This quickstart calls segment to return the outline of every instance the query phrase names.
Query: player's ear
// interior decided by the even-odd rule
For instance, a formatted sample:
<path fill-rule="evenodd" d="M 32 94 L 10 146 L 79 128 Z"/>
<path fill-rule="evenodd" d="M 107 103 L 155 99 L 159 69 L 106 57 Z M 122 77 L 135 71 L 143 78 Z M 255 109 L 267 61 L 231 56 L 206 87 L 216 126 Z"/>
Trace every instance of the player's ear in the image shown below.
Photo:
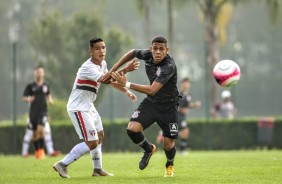
<path fill-rule="evenodd" d="M 150 46 L 150 50 L 152 53 L 152 46 Z"/>
<path fill-rule="evenodd" d="M 168 53 L 170 49 L 167 47 L 166 48 L 167 53 Z"/>

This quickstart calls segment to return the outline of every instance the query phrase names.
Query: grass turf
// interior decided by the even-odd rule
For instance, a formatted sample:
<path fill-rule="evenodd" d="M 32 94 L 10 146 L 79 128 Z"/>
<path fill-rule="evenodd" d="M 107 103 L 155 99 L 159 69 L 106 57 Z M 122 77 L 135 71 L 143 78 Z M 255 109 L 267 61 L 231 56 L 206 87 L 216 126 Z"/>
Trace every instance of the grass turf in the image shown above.
<path fill-rule="evenodd" d="M 61 183 L 77 183 L 81 184 L 96 183 L 118 183 L 122 184 L 143 183 L 149 183 L 153 184 L 158 183 L 217 183 L 282 183 L 282 150 L 276 150 L 268 151 L 266 150 L 259 150 L 255 151 L 193 151 L 185 156 L 177 155 L 175 162 L 176 177 L 172 178 L 163 178 L 164 171 L 165 157 L 162 151 L 158 152 L 152 156 L 150 163 L 146 169 L 141 172 L 138 168 L 138 163 L 143 153 L 104 153 L 103 158 L 103 166 L 106 170 L 115 174 L 115 177 L 91 177 L 92 171 L 92 162 L 88 153 L 68 167 L 69 174 L 72 178 L 68 179 L 60 178 L 58 174 L 52 169 L 52 164 L 64 156 L 53 158 L 48 157 L 44 160 L 37 160 L 32 157 L 24 159 L 19 156 L 0 156 L 0 184 L 7 184 L 17 183 L 22 184 L 43 184 L 48 183 L 52 184 Z"/>

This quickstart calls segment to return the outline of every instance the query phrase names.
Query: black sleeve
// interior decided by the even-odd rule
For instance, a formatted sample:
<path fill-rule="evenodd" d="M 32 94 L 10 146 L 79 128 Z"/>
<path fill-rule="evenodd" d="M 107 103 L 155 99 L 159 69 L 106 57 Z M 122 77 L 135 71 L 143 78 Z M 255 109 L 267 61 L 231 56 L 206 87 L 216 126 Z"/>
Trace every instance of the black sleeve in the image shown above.
<path fill-rule="evenodd" d="M 31 96 L 33 95 L 32 88 L 31 84 L 28 84 L 25 89 L 23 95 L 24 97 Z"/>
<path fill-rule="evenodd" d="M 151 58 L 149 57 L 152 57 L 151 51 L 148 49 L 134 49 L 133 53 L 134 57 L 135 57 L 142 60 L 147 60 Z"/>
<path fill-rule="evenodd" d="M 160 73 L 155 80 L 157 82 L 162 83 L 160 84 L 165 84 L 171 77 L 174 74 L 175 70 L 174 66 L 172 64 L 168 63 L 164 65 L 159 67 Z"/>

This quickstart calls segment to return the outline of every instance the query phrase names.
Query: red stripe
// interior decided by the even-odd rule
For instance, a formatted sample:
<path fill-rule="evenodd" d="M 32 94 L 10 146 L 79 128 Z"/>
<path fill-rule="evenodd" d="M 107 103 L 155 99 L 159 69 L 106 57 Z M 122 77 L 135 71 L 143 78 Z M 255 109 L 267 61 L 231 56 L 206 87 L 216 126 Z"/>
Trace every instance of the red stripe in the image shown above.
<path fill-rule="evenodd" d="M 88 139 L 86 130 L 84 122 L 82 116 L 81 112 L 79 110 L 78 115 L 80 120 L 80 124 L 81 123 L 85 138 L 86 141 L 88 141 Z"/>
<path fill-rule="evenodd" d="M 98 87 L 98 86 L 97 82 L 90 80 L 86 80 L 78 79 L 77 82 L 79 84 L 87 84 L 92 85 L 96 87 Z"/>

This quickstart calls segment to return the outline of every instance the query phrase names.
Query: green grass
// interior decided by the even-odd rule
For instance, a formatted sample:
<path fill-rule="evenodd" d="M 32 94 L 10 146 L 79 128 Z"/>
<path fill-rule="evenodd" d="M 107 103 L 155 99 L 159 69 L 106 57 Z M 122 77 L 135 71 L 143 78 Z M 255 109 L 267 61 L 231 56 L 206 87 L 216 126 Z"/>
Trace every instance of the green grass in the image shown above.
<path fill-rule="evenodd" d="M 186 156 L 177 155 L 175 162 L 176 177 L 172 178 L 163 178 L 164 171 L 165 157 L 162 151 L 156 153 L 152 158 L 148 167 L 141 172 L 138 168 L 138 163 L 142 153 L 105 153 L 103 156 L 103 167 L 116 175 L 113 177 L 91 177 L 92 171 L 92 162 L 88 153 L 68 167 L 69 174 L 72 178 L 68 179 L 61 178 L 52 170 L 52 164 L 62 158 L 47 158 L 44 160 L 37 160 L 32 157 L 24 159 L 19 156 L 0 156 L 0 184 L 7 184 L 17 183 L 22 184 L 43 184 L 48 183 L 52 184 L 61 183 L 79 183 L 83 184 L 114 183 L 124 184 L 147 183 L 153 184 L 166 183 L 238 183 L 272 183 L 282 183 L 282 151 L 276 150 L 269 151 L 265 150 L 259 150 L 255 151 L 192 151 Z"/>

